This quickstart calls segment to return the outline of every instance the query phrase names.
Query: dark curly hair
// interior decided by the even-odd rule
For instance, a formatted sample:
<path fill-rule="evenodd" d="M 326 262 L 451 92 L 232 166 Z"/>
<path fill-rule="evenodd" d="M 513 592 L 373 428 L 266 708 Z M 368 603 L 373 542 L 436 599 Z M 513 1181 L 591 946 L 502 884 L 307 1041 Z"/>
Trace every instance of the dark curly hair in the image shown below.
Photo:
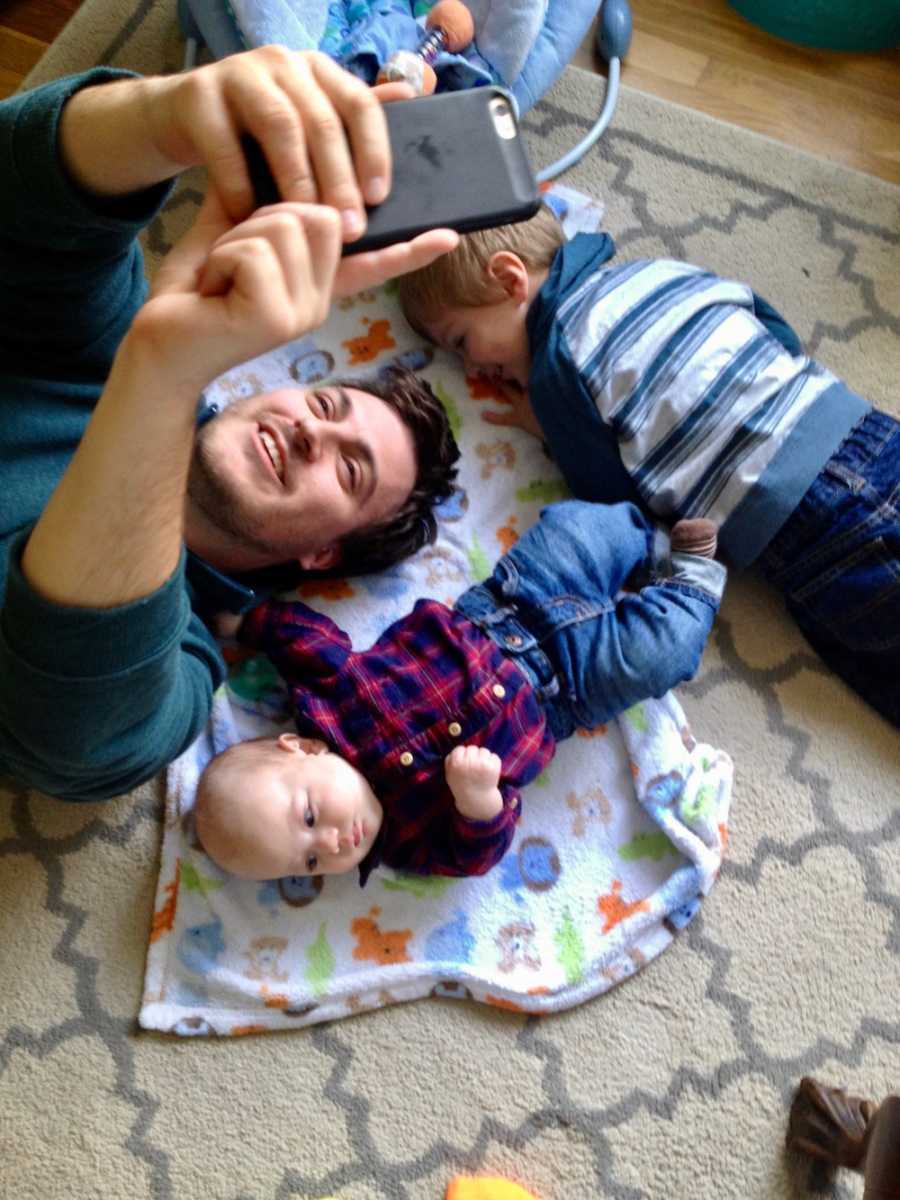
<path fill-rule="evenodd" d="M 352 532 L 340 540 L 341 557 L 335 571 L 341 574 L 363 574 L 383 569 L 413 554 L 436 539 L 437 523 L 433 509 L 453 493 L 460 453 L 452 432 L 446 410 L 428 383 L 406 368 L 388 367 L 375 378 L 329 381 L 329 385 L 358 388 L 377 396 L 395 411 L 412 434 L 418 471 L 413 490 L 400 510 L 386 520 Z"/>
<path fill-rule="evenodd" d="M 241 577 L 245 583 L 264 592 L 291 590 L 305 578 L 358 575 L 382 570 L 413 554 L 436 539 L 437 522 L 432 510 L 453 493 L 460 452 L 452 432 L 446 410 L 428 383 L 406 368 L 395 366 L 386 368 L 373 377 L 323 380 L 323 386 L 352 388 L 365 391 L 380 398 L 396 412 L 412 434 L 417 466 L 417 474 L 413 489 L 403 506 L 391 517 L 351 532 L 340 540 L 341 557 L 334 567 L 320 572 L 302 572 L 295 562 L 244 573 Z"/>

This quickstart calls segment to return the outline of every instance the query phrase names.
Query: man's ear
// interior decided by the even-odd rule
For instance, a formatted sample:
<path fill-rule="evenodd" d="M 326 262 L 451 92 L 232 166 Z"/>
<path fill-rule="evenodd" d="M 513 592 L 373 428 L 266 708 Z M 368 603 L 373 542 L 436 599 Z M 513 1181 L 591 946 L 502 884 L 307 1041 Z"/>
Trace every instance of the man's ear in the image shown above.
<path fill-rule="evenodd" d="M 491 257 L 487 266 L 487 272 L 491 279 L 502 287 L 507 297 L 518 303 L 527 302 L 529 294 L 529 277 L 527 268 L 521 258 L 511 251 L 497 251 Z"/>
<path fill-rule="evenodd" d="M 329 749 L 327 743 L 320 739 L 301 736 L 295 733 L 286 732 L 279 735 L 277 741 L 279 748 L 288 752 L 301 752 L 306 755 L 317 755 L 327 753 Z"/>
<path fill-rule="evenodd" d="M 299 557 L 297 561 L 302 568 L 307 571 L 315 570 L 319 571 L 332 569 L 339 564 L 341 557 L 341 549 L 337 543 L 332 543 L 316 551 L 312 551 Z"/>

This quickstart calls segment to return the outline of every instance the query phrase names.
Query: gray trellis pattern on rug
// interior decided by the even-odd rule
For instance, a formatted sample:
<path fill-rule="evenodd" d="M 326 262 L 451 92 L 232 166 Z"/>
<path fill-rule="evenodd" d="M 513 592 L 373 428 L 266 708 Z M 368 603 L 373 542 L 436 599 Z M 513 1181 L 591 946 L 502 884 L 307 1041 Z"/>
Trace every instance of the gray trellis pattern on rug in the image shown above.
<path fill-rule="evenodd" d="M 661 958 L 608 995 L 559 1017 L 537 1020 L 450 1001 L 424 1001 L 285 1036 L 184 1042 L 137 1033 L 135 1024 L 153 897 L 162 812 L 159 782 L 111 805 L 61 806 L 7 784 L 0 817 L 0 1182 L 10 1197 L 268 1198 L 437 1199 L 455 1173 L 493 1173 L 520 1180 L 545 1200 L 579 1197 L 790 1197 L 801 1194 L 809 1169 L 781 1152 L 786 1105 L 800 1075 L 814 1072 L 877 1099 L 900 1085 L 900 740 L 821 666 L 763 587 L 750 577 L 734 581 L 700 676 L 680 694 L 694 728 L 736 759 L 728 862 L 701 915 Z M 900 190 L 798 154 L 763 139 L 626 91 L 613 127 L 596 152 L 565 181 L 603 198 L 620 256 L 680 256 L 747 279 L 793 321 L 810 350 L 881 407 L 900 410 Z M 151 0 L 138 6 L 89 0 L 33 75 L 33 82 L 102 60 L 147 71 L 178 66 L 179 44 L 171 0 Z M 525 123 L 535 162 L 548 162 L 587 129 L 603 89 L 597 79 L 571 69 Z M 147 234 L 149 258 L 158 258 L 187 225 L 201 192 L 192 178 Z M 859 1196 L 858 1180 L 812 1176 L 822 1195 Z"/>

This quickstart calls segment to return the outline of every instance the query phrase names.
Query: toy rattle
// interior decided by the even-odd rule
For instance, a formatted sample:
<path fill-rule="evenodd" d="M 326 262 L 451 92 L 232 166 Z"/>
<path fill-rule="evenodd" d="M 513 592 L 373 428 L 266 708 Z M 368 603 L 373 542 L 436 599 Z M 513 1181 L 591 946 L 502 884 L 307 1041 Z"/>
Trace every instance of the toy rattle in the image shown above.
<path fill-rule="evenodd" d="M 426 33 L 415 51 L 397 50 L 380 69 L 376 83 L 405 82 L 410 84 L 418 95 L 429 95 L 434 92 L 437 82 L 432 63 L 443 49 L 455 53 L 465 48 L 474 38 L 474 21 L 468 9 L 460 0 L 438 0 L 426 18 Z"/>

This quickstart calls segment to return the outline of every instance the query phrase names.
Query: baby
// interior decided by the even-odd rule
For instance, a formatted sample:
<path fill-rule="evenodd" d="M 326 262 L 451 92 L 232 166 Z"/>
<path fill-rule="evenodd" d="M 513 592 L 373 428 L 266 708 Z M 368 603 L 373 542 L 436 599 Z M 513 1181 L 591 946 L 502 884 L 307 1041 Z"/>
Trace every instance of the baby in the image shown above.
<path fill-rule="evenodd" d="M 604 502 L 631 500 L 665 521 L 701 517 L 714 521 L 723 551 L 738 567 L 757 563 L 765 577 L 784 594 L 790 613 L 824 660 L 891 722 L 900 724 L 900 422 L 873 408 L 823 366 L 803 356 L 797 337 L 778 314 L 746 286 L 682 262 L 655 259 L 607 266 L 614 248 L 608 235 L 577 234 L 570 242 L 548 208 L 529 221 L 464 236 L 456 250 L 400 281 L 400 299 L 410 323 L 433 341 L 461 355 L 466 365 L 498 381 L 512 407 L 494 423 L 517 425 L 542 438 L 576 496 Z"/>
<path fill-rule="evenodd" d="M 721 597 L 726 571 L 715 559 L 715 527 L 708 521 L 681 521 L 667 539 L 630 503 L 609 506 L 570 501 L 548 507 L 496 566 L 489 579 L 464 591 L 452 609 L 434 600 L 419 600 L 411 613 L 392 624 L 368 651 L 356 652 L 335 622 L 300 603 L 266 602 L 243 619 L 240 640 L 268 653 L 287 682 L 298 732 L 237 744 L 212 760 L 199 781 L 196 804 L 196 833 L 207 854 L 225 870 L 250 879 L 342 873 L 358 866 L 362 885 L 378 863 L 422 874 L 481 875 L 498 862 L 510 844 L 520 812 L 520 791 L 550 762 L 556 743 L 582 728 L 596 728 L 641 699 L 662 694 L 695 674 Z"/>

